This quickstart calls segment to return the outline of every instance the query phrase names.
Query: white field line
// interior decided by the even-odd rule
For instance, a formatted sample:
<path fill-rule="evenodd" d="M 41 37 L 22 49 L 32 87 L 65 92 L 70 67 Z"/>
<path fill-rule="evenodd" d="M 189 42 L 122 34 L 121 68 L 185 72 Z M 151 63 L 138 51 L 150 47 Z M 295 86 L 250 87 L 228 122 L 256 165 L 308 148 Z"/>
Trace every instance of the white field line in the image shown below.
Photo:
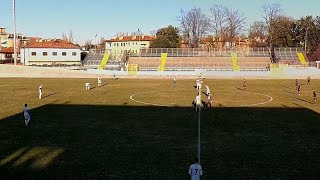
<path fill-rule="evenodd" d="M 143 94 L 147 94 L 161 92 L 168 92 L 173 91 L 171 90 L 164 90 L 162 91 L 154 91 L 142 92 L 133 94 L 130 96 L 130 100 L 132 100 L 132 101 L 146 105 L 158 106 L 163 107 L 173 107 L 173 105 L 167 105 L 152 103 L 141 101 L 134 99 L 134 95 L 135 96 Z M 248 94 L 253 94 L 262 96 L 270 98 L 269 99 L 269 100 L 262 102 L 253 104 L 243 105 L 237 105 L 240 107 L 248 107 L 261 105 L 269 103 L 272 101 L 273 101 L 273 97 L 269 95 L 265 94 L 258 93 L 252 92 L 244 92 Z M 240 91 L 235 91 L 221 90 L 217 90 L 213 92 L 236 92 L 238 93 Z M 190 91 L 192 90 L 172 90 L 174 91 Z M 233 102 L 231 101 L 225 101 L 228 102 Z"/>

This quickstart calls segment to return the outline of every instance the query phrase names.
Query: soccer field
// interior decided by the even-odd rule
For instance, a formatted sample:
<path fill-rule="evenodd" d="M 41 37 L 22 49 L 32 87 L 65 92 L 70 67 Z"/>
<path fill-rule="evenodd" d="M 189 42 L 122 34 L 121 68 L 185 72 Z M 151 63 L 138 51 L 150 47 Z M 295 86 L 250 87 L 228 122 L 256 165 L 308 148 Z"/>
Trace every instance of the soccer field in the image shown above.
<path fill-rule="evenodd" d="M 155 179 L 189 179 L 188 169 L 197 153 L 197 141 L 198 115 L 190 105 L 198 92 L 194 89 L 195 80 L 188 79 L 184 80 L 178 78 L 176 90 L 172 88 L 173 79 L 102 79 L 103 86 L 98 88 L 96 79 L 47 79 L 1 78 L 0 83 L 0 179 L 20 179 L 21 177 L 39 179 L 61 178 L 78 179 Z M 296 95 L 295 80 L 247 80 L 248 92 L 242 91 L 242 80 L 227 80 L 205 79 L 203 83 L 210 86 L 214 101 L 212 110 L 201 110 L 201 163 L 204 172 L 203 179 L 307 179 L 320 177 L 320 102 L 314 105 L 312 95 L 313 88 L 320 94 L 320 80 L 311 80 L 311 87 L 303 85 L 301 96 Z M 25 102 L 29 105 L 32 119 L 28 127 L 24 127 L 24 120 L 22 112 Z M 38 87 L 43 83 L 43 98 L 38 100 Z M 85 82 L 90 82 L 93 87 L 90 91 L 85 91 Z M 304 85 L 307 80 L 300 80 Z M 201 99 L 207 98 L 203 94 Z"/>

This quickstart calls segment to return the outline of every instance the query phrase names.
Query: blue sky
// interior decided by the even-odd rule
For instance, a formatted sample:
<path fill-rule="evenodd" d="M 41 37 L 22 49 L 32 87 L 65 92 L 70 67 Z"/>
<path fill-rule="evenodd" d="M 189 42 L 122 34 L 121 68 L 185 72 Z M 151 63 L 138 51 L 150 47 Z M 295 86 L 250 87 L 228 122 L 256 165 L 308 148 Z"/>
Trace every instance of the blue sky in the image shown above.
<path fill-rule="evenodd" d="M 177 17 L 179 14 L 180 9 L 188 10 L 194 7 L 201 7 L 206 13 L 212 4 L 221 4 L 233 9 L 237 9 L 243 12 L 247 18 L 247 25 L 256 20 L 261 20 L 259 13 L 262 5 L 277 2 L 281 4 L 285 14 L 292 17 L 297 18 L 307 15 L 320 15 L 320 0 L 17 0 L 17 17 L 18 31 L 29 36 L 38 36 L 46 38 L 61 38 L 62 33 L 72 30 L 78 43 L 82 43 L 89 39 L 95 40 L 95 33 L 100 37 L 110 38 L 119 32 L 128 32 L 129 34 L 139 28 L 146 34 L 153 30 L 166 26 L 170 24 L 178 26 Z M 5 27 L 12 33 L 12 0 L 1 0 L 0 5 L 0 27 Z"/>

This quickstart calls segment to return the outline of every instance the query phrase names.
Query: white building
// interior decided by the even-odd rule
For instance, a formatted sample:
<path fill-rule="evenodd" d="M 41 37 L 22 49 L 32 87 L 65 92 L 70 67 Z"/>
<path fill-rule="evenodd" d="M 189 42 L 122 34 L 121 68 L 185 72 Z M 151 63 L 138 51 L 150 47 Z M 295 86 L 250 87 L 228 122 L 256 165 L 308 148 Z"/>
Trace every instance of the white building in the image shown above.
<path fill-rule="evenodd" d="M 149 48 L 150 44 L 151 41 L 155 39 L 155 37 L 142 35 L 143 36 L 122 36 L 118 37 L 108 40 L 105 41 L 105 44 L 106 52 L 116 56 L 120 56 L 126 53 L 136 54 L 140 54 L 140 49 L 147 48 Z"/>
<path fill-rule="evenodd" d="M 21 61 L 24 65 L 31 65 L 50 66 L 73 65 L 80 65 L 81 61 L 81 53 L 80 46 L 76 45 L 60 39 L 41 39 L 39 40 L 32 40 L 28 41 L 26 45 L 20 49 L 20 53 Z"/>
<path fill-rule="evenodd" d="M 9 48 L 3 47 L 0 46 L 0 64 L 7 63 L 13 63 L 13 56 L 14 50 L 13 48 Z"/>

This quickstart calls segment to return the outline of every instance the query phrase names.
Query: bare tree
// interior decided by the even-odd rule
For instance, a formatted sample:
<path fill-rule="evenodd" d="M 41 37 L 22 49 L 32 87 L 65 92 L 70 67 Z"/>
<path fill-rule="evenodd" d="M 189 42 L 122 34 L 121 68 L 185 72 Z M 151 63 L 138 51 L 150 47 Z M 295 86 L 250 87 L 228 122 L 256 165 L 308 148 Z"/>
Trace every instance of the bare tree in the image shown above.
<path fill-rule="evenodd" d="M 262 6 L 261 13 L 262 16 L 265 22 L 268 32 L 269 46 L 271 57 L 272 62 L 276 62 L 274 53 L 273 36 L 272 34 L 273 30 L 273 23 L 274 25 L 273 21 L 277 18 L 275 17 L 279 16 L 282 11 L 281 5 L 277 3 L 273 3 L 275 4 L 269 4 Z"/>
<path fill-rule="evenodd" d="M 91 50 L 89 49 L 94 48 L 94 44 L 93 46 L 92 41 L 93 40 L 89 39 L 85 42 L 85 50 Z"/>
<path fill-rule="evenodd" d="M 212 17 L 211 22 L 211 26 L 214 32 L 214 35 L 217 37 L 222 37 L 223 33 L 224 32 L 222 32 L 226 24 L 227 20 L 227 16 L 228 8 L 224 6 L 215 4 L 210 8 L 211 15 Z"/>
<path fill-rule="evenodd" d="M 183 33 L 184 40 L 189 43 L 189 47 L 190 47 L 194 48 L 199 46 L 199 42 L 203 37 L 203 36 L 207 34 L 210 28 L 210 19 L 204 14 L 200 8 L 194 8 L 189 11 L 185 11 L 181 10 L 181 13 L 178 19 L 180 23 L 182 33 Z"/>
<path fill-rule="evenodd" d="M 230 43 L 231 41 L 231 47 L 233 46 L 233 42 L 235 37 L 238 36 L 245 27 L 245 21 L 246 19 L 243 13 L 239 12 L 238 10 L 228 9 L 227 12 L 227 23 L 226 21 L 227 27 L 227 36 Z"/>
<path fill-rule="evenodd" d="M 267 28 L 264 22 L 262 21 L 256 21 L 252 23 L 249 29 L 249 33 L 248 36 L 251 42 L 252 47 L 265 47 L 266 45 L 265 38 L 266 40 L 267 34 Z"/>
<path fill-rule="evenodd" d="M 62 40 L 68 41 L 68 38 L 66 34 L 64 32 L 62 35 Z"/>
<path fill-rule="evenodd" d="M 265 23 L 261 21 L 256 21 L 254 22 L 253 22 L 249 29 L 249 38 L 253 38 L 257 37 L 264 38 L 267 36 L 267 28 Z"/>
<path fill-rule="evenodd" d="M 157 30 L 152 30 L 149 32 L 151 36 L 156 36 L 157 32 Z"/>
<path fill-rule="evenodd" d="M 68 37 L 66 33 L 63 33 L 62 35 L 62 39 L 71 43 L 74 43 L 75 39 L 74 38 L 73 32 L 74 31 L 70 30 L 68 35 Z"/>
<path fill-rule="evenodd" d="M 69 32 L 68 42 L 73 43 L 74 41 L 74 37 L 73 32 L 71 29 Z"/>

